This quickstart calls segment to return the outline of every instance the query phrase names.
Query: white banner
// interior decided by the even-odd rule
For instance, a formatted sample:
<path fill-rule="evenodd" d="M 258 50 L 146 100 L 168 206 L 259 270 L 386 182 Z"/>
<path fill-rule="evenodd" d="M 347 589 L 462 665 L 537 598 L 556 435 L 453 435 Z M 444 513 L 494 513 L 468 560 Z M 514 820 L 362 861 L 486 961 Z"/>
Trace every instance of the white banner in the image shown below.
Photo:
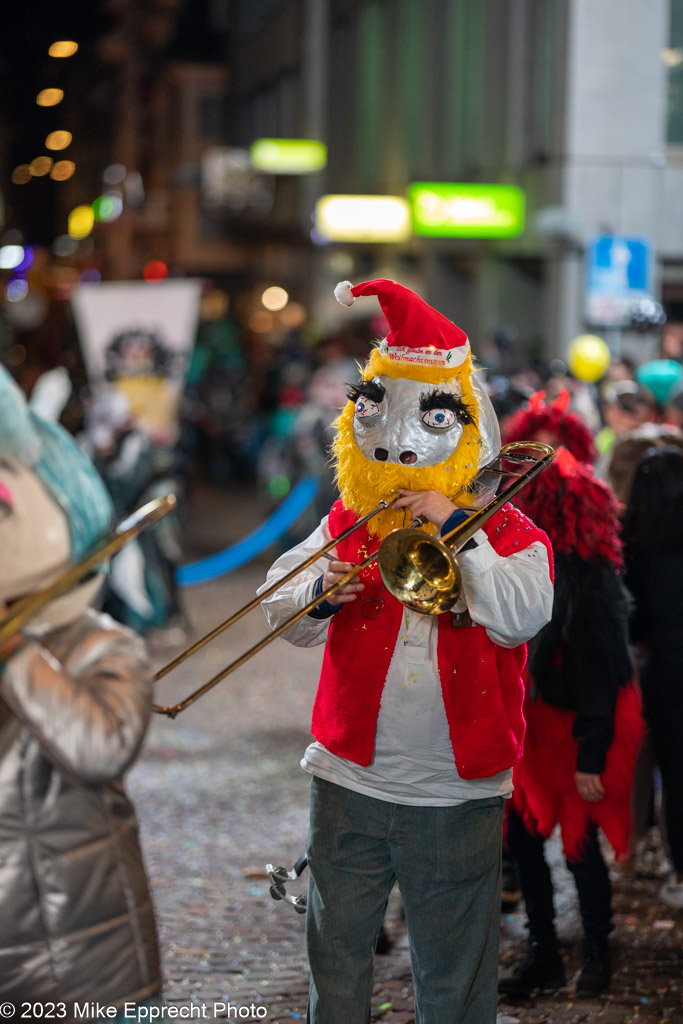
<path fill-rule="evenodd" d="M 190 278 L 157 282 L 112 282 L 76 288 L 71 298 L 78 332 L 91 388 L 95 394 L 110 386 L 128 396 L 134 422 L 158 443 L 173 443 L 177 435 L 177 417 L 180 395 L 197 328 L 201 282 Z"/>

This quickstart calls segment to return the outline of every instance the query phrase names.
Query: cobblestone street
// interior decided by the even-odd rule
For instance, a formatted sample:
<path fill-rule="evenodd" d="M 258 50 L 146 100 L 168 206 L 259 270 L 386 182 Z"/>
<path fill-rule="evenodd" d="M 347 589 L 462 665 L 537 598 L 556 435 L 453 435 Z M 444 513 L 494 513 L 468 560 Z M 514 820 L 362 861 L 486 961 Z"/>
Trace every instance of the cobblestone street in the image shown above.
<path fill-rule="evenodd" d="M 302 918 L 292 907 L 271 900 L 263 870 L 266 861 L 291 867 L 304 850 L 308 819 L 308 780 L 298 763 L 309 737 L 309 720 L 322 650 L 298 650 L 279 639 L 174 720 L 156 715 L 142 757 L 129 776 L 129 789 L 137 805 L 145 854 L 156 902 L 165 974 L 165 1000 L 179 1007 L 206 1007 L 205 1019 L 234 1019 L 283 1024 L 306 1016 L 307 969 Z M 681 1022 L 683 912 L 670 911 L 655 901 L 660 878 L 615 882 L 614 982 L 610 994 L 601 999 L 572 1002 L 569 988 L 559 996 L 499 1007 L 499 1024 L 567 1024 L 598 1020 L 607 1024 L 638 1022 Z M 258 608 L 225 636 L 219 637 L 157 686 L 156 702 L 166 704 L 184 697 L 266 633 L 265 618 Z M 397 899 L 391 903 L 387 926 L 395 944 L 388 955 L 378 956 L 372 1018 L 391 1024 L 410 1024 L 414 1019 L 407 942 Z M 252 597 L 273 557 L 269 556 L 218 580 L 184 590 L 192 637 L 201 636 Z M 210 553 L 250 531 L 260 520 L 249 495 L 229 499 L 213 495 L 187 535 L 192 558 Z M 555 842 L 552 846 L 558 891 L 558 919 L 570 980 L 580 964 L 580 934 L 572 883 Z M 523 912 L 502 916 L 501 966 L 506 971 L 524 952 Z M 287 891 L 305 892 L 305 875 Z M 177 651 L 157 652 L 159 665 Z"/>

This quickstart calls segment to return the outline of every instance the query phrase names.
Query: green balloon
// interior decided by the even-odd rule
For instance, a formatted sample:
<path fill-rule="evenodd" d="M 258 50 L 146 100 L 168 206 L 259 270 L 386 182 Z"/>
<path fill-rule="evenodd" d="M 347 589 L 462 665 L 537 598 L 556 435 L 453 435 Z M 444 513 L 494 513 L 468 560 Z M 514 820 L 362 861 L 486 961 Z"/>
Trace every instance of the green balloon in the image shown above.
<path fill-rule="evenodd" d="M 674 360 L 659 359 L 650 361 L 637 368 L 635 374 L 637 382 L 643 387 L 650 391 L 659 405 L 665 405 L 675 387 L 683 378 L 683 366 Z"/>

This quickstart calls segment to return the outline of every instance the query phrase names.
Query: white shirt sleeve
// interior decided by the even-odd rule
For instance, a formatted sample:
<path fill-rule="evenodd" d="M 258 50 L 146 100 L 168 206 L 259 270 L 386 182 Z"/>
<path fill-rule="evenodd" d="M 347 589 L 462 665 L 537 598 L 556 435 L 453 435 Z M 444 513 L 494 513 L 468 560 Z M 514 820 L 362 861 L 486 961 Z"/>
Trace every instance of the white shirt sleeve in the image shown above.
<path fill-rule="evenodd" d="M 322 557 L 278 589 L 261 603 L 271 629 L 276 629 L 312 599 L 316 583 L 327 567 L 329 561 Z M 280 556 L 270 568 L 265 583 L 258 589 L 257 594 L 264 592 L 270 586 L 289 572 L 331 539 L 326 516 L 318 528 L 305 540 Z M 281 635 L 294 646 L 311 647 L 326 642 L 330 619 L 318 619 L 306 614 Z M 337 558 L 336 548 L 329 552 Z"/>
<path fill-rule="evenodd" d="M 511 648 L 530 640 L 551 619 L 553 600 L 553 588 L 550 575 L 547 549 L 542 542 L 535 542 L 520 551 L 505 557 L 499 555 L 493 548 L 484 532 L 480 530 L 475 536 L 478 546 L 456 556 L 462 576 L 464 594 L 472 620 L 485 628 L 490 639 L 500 646 Z"/>
<path fill-rule="evenodd" d="M 459 554 L 457 558 L 462 576 L 464 597 L 472 620 L 485 628 L 490 639 L 500 646 L 512 648 L 532 638 L 551 619 L 553 596 L 547 551 L 543 543 L 536 542 L 519 552 L 505 557 L 498 555 L 481 529 L 475 536 L 477 547 Z M 271 629 L 276 629 L 313 598 L 316 581 L 325 571 L 328 561 L 322 557 L 263 601 L 262 606 Z M 267 579 L 256 593 L 261 593 L 329 541 L 331 536 L 326 517 L 308 538 L 279 557 L 268 572 Z M 313 647 L 326 641 L 330 619 L 318 619 L 305 615 L 282 634 L 285 639 L 296 646 Z"/>

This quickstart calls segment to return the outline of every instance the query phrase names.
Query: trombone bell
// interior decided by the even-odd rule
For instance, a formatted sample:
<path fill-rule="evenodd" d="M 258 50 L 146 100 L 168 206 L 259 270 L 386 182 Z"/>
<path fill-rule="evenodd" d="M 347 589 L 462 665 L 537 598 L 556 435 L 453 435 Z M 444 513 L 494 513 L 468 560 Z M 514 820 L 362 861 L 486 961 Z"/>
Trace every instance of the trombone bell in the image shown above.
<path fill-rule="evenodd" d="M 514 481 L 486 505 L 440 539 L 413 528 L 394 531 L 386 536 L 380 546 L 377 556 L 380 573 L 387 590 L 406 607 L 423 614 L 438 615 L 452 608 L 459 598 L 462 587 L 461 574 L 455 558 L 457 553 L 486 521 L 551 462 L 555 454 L 551 447 L 541 442 L 511 442 L 502 447 L 496 460 L 481 473 L 510 477 Z M 514 463 L 528 464 L 528 468 L 521 473 L 503 469 L 505 460 Z"/>
<path fill-rule="evenodd" d="M 383 581 L 394 597 L 411 610 L 424 614 L 435 615 L 449 610 L 458 600 L 461 589 L 461 577 L 459 568 L 448 547 L 439 540 L 418 529 L 393 530 L 382 542 L 379 566 Z"/>

